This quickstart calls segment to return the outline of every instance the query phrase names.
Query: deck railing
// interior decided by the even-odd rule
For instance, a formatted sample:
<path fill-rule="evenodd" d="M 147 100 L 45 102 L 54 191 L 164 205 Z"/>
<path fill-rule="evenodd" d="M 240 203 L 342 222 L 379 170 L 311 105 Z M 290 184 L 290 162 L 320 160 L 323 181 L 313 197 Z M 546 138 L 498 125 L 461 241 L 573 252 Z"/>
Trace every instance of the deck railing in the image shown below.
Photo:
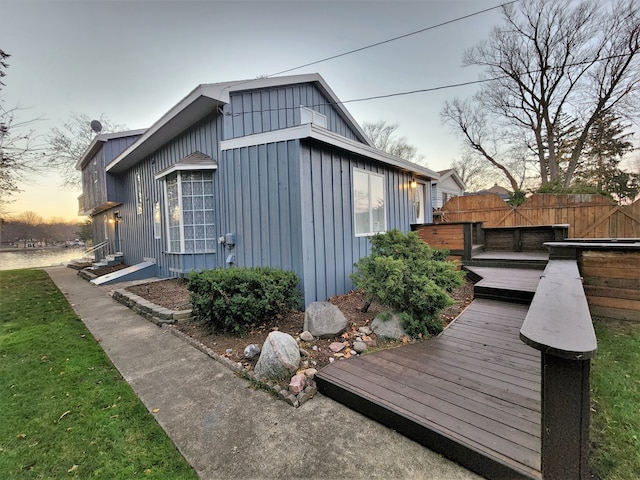
<path fill-rule="evenodd" d="M 541 351 L 542 372 L 541 425 L 541 467 L 543 479 L 588 479 L 589 475 L 590 361 L 596 351 L 597 343 L 590 313 L 576 259 L 561 254 L 556 257 L 552 254 L 537 289 L 521 329 L 520 336 L 525 343 Z"/>

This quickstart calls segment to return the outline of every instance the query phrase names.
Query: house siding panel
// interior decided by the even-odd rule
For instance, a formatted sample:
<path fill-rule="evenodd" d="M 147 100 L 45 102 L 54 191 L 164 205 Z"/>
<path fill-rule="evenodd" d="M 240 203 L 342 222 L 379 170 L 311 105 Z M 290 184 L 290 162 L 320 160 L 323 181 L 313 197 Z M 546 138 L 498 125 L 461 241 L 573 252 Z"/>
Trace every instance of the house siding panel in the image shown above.
<path fill-rule="evenodd" d="M 225 217 L 225 233 L 233 233 L 237 236 L 235 249 L 224 254 L 235 253 L 238 266 L 271 266 L 294 271 L 301 277 L 302 273 L 301 251 L 300 196 L 296 181 L 299 175 L 298 150 L 298 140 L 272 144 L 241 148 L 223 152 L 219 167 L 219 180 L 222 187 L 221 194 L 228 213 Z"/>
<path fill-rule="evenodd" d="M 370 243 L 368 237 L 356 237 L 353 222 L 352 174 L 354 167 L 384 175 L 387 230 L 396 228 L 402 231 L 410 231 L 410 223 L 415 222 L 411 193 L 407 188 L 412 175 L 338 150 L 320 147 L 313 142 L 303 142 L 301 149 L 301 171 L 300 175 L 302 202 L 302 220 L 304 224 L 302 231 L 305 291 L 305 304 L 317 299 L 322 300 L 335 295 L 344 293 L 354 287 L 348 275 L 353 272 L 353 263 L 370 253 Z"/>
<path fill-rule="evenodd" d="M 338 113 L 338 111 L 316 86 L 312 84 L 301 84 L 292 86 L 232 94 L 229 104 L 225 106 L 225 139 L 229 139 L 254 134 L 300 125 L 300 106 L 305 106 L 319 112 L 327 117 L 327 129 L 353 140 L 359 141 L 358 137 Z"/>
<path fill-rule="evenodd" d="M 199 270 L 223 265 L 224 259 L 220 259 L 220 246 L 215 254 L 175 254 L 167 252 L 164 187 L 164 181 L 155 179 L 155 175 L 195 151 L 199 151 L 215 159 L 219 157 L 218 142 L 221 136 L 221 123 L 219 115 L 212 114 L 175 138 L 124 173 L 111 176 L 118 188 L 119 201 L 123 204 L 105 213 L 112 218 L 115 211 L 119 211 L 122 219 L 119 227 L 122 244 L 126 246 L 123 250 L 125 263 L 132 265 L 140 262 L 147 258 L 155 258 L 158 266 L 158 275 L 162 277 L 182 276 L 192 270 Z M 220 215 L 222 208 L 219 202 L 219 187 L 217 171 L 213 173 L 215 198 L 215 222 L 218 236 L 221 222 Z M 154 239 L 154 203 L 160 201 L 162 216 L 161 239 Z M 136 173 L 140 173 L 143 199 L 143 211 L 141 215 L 137 214 Z M 98 226 L 97 231 L 102 227 Z"/>

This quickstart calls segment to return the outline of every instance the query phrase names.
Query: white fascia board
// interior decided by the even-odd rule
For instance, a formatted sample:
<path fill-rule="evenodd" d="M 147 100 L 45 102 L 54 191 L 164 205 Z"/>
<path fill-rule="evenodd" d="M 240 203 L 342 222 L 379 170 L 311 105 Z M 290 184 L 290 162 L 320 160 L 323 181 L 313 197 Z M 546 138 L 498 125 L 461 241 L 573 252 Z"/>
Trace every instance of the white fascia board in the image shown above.
<path fill-rule="evenodd" d="M 214 170 L 218 169 L 217 164 L 176 164 L 169 168 L 158 173 L 153 177 L 157 180 L 159 180 L 174 172 L 179 171 L 195 171 L 210 170 Z"/>
<path fill-rule="evenodd" d="M 145 129 L 133 130 L 100 134 L 95 136 L 85 151 L 85 152 L 76 164 L 75 169 L 80 171 L 85 164 L 96 154 L 98 148 L 109 140 L 141 135 L 147 130 Z"/>
<path fill-rule="evenodd" d="M 125 170 L 159 148 L 177 135 L 224 103 L 212 95 L 219 91 L 219 88 L 212 88 L 208 85 L 199 85 L 150 127 L 139 139 L 120 154 L 106 167 L 106 171 L 121 171 Z"/>
<path fill-rule="evenodd" d="M 364 144 L 352 140 L 313 124 L 304 124 L 304 125 L 236 138 L 220 142 L 222 151 L 246 147 L 291 140 L 310 138 L 365 157 L 405 170 L 429 179 L 439 179 L 439 174 L 429 169 L 386 153 Z"/>
<path fill-rule="evenodd" d="M 222 141 L 220 143 L 221 151 L 223 151 L 246 147 L 286 141 L 311 137 L 311 128 L 312 124 L 303 124 L 303 125 L 281 129 L 250 135 L 244 136 Z"/>

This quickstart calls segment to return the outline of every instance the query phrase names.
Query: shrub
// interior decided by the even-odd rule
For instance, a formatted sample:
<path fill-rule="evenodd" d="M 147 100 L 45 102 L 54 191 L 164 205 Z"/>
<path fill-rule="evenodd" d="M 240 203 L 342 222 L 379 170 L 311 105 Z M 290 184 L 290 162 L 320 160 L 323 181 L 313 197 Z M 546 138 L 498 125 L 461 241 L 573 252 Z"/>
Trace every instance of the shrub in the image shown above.
<path fill-rule="evenodd" d="M 448 251 L 433 249 L 419 238 L 417 232 L 402 233 L 396 229 L 386 233 L 377 235 L 371 238 L 371 254 L 354 264 L 357 270 L 351 277 L 357 287 L 364 290 L 367 302 L 376 301 L 396 311 L 406 313 L 409 318 L 403 321 L 403 326 L 409 335 L 413 336 L 439 333 L 443 327 L 439 317 L 440 310 L 453 303 L 448 293 L 463 283 L 463 273 L 456 269 L 455 263 L 447 261 Z"/>
<path fill-rule="evenodd" d="M 301 295 L 299 289 L 299 280 L 294 272 L 268 267 L 257 267 L 255 268 L 236 268 L 207 270 L 192 273 L 189 277 L 187 287 L 189 291 L 195 320 L 213 330 L 220 330 L 236 334 L 240 334 L 249 325 L 271 317 L 281 315 L 301 305 Z"/>

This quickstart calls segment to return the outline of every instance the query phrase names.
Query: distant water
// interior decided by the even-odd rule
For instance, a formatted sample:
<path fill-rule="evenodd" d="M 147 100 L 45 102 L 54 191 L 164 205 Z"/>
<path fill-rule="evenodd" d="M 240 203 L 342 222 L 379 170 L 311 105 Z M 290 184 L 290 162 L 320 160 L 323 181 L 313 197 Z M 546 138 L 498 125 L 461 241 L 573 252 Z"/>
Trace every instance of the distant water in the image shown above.
<path fill-rule="evenodd" d="M 77 248 L 57 248 L 53 249 L 25 249 L 20 251 L 6 252 L 0 251 L 0 270 L 4 270 L 45 267 L 65 264 L 74 259 L 82 258 L 84 255 L 84 250 Z"/>

